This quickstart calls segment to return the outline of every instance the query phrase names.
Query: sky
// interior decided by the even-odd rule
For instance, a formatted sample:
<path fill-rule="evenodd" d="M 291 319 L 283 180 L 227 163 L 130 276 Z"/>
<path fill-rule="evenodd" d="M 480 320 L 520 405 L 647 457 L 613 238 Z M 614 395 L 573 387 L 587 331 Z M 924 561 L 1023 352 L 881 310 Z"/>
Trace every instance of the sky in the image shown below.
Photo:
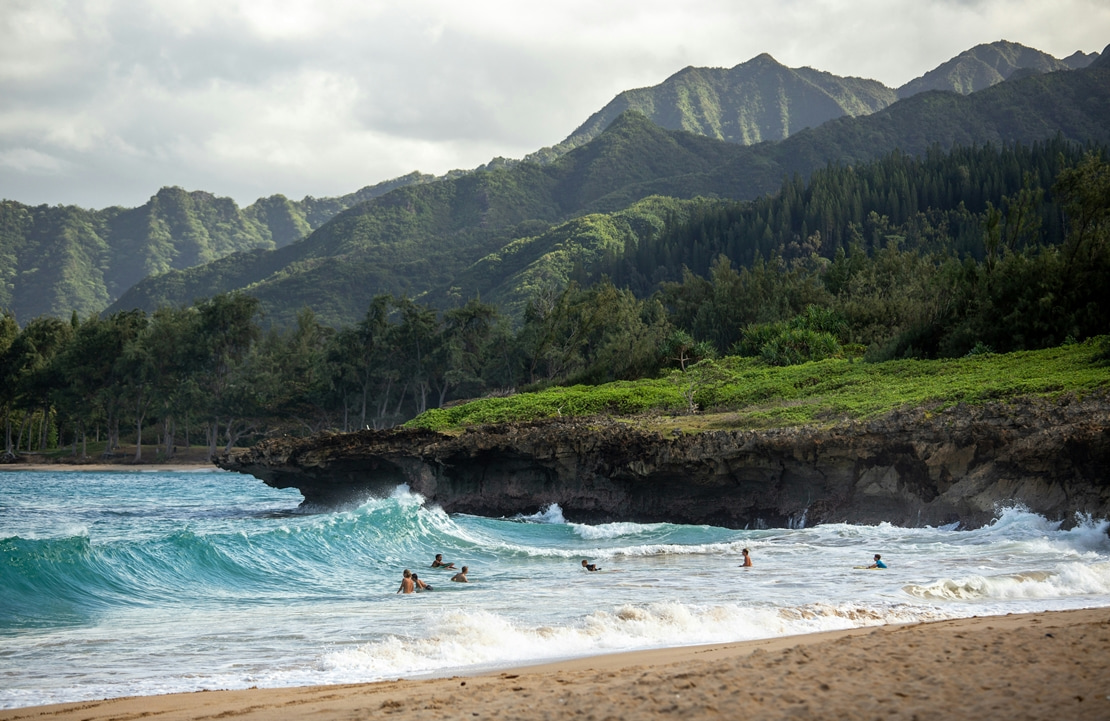
<path fill-rule="evenodd" d="M 417 170 L 435 174 L 476 167 L 496 157 L 517 158 L 560 141 L 622 90 L 655 85 L 686 66 L 733 67 L 765 51 L 788 67 L 807 66 L 839 75 L 873 78 L 895 88 L 976 45 L 1006 39 L 1064 58 L 1076 51 L 1101 52 L 1110 41 L 1110 0 L 616 0 L 546 0 L 540 3 L 494 0 L 145 0 L 0 0 L 0 199 L 91 208 L 140 206 L 165 185 L 229 196 L 241 206 L 278 192 L 292 198 L 337 196 Z"/>

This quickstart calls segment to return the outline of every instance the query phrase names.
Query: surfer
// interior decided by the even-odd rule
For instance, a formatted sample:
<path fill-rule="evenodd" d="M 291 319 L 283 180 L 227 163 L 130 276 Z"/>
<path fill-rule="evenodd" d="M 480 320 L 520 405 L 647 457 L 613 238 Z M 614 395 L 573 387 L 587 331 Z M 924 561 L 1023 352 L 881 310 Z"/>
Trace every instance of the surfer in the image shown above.
<path fill-rule="evenodd" d="M 454 569 L 455 567 L 453 562 L 447 563 L 442 562 L 442 554 L 437 552 L 431 565 L 432 568 L 441 568 Z"/>
<path fill-rule="evenodd" d="M 457 582 L 468 583 L 467 575 L 468 571 L 468 566 L 464 565 L 459 573 L 456 574 L 449 580 Z"/>
<path fill-rule="evenodd" d="M 413 575 L 409 569 L 405 569 L 400 587 L 397 592 L 398 593 L 410 594 L 415 592 L 415 585 L 412 577 Z"/>
<path fill-rule="evenodd" d="M 874 554 L 874 562 L 867 568 L 878 569 L 886 569 L 887 567 L 885 563 L 881 559 L 881 554 Z"/>
<path fill-rule="evenodd" d="M 752 567 L 753 565 L 750 555 L 749 549 L 745 548 L 742 551 L 743 557 L 743 561 L 740 567 Z"/>
<path fill-rule="evenodd" d="M 587 559 L 583 559 L 581 563 L 583 568 L 584 568 L 588 571 L 600 571 L 601 569 L 595 564 L 589 563 Z"/>
<path fill-rule="evenodd" d="M 434 590 L 430 585 L 426 584 L 423 580 L 419 579 L 417 574 L 413 573 L 411 577 L 414 585 L 415 592 L 428 591 Z"/>

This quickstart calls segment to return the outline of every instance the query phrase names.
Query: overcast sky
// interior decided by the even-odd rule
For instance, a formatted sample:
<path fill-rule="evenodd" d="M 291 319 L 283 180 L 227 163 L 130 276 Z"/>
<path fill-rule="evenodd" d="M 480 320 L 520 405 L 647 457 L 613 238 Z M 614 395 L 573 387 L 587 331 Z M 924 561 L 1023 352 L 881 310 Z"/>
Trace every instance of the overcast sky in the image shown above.
<path fill-rule="evenodd" d="M 868 76 L 895 88 L 973 46 L 1006 38 L 1062 58 L 1076 51 L 1101 51 L 1110 41 L 1110 0 L 682 0 L 549 0 L 538 2 L 487 0 L 71 0 L 0 0 L 0 197 L 30 204 L 74 204 L 92 208 L 141 205 L 162 186 L 175 185 L 232 197 L 242 206 L 277 192 L 296 199 L 339 195 L 415 170 L 437 174 L 456 168 L 472 168 L 498 156 L 515 158 L 560 141 L 622 90 L 657 84 L 685 66 L 732 67 L 765 51 L 789 67 L 809 66 L 839 75 Z"/>

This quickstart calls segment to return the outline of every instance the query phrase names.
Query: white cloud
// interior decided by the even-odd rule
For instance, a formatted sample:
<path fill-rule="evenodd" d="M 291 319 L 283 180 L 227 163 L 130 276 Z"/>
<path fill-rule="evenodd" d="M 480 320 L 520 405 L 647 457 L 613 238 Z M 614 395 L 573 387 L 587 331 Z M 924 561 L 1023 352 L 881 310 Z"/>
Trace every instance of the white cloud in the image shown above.
<path fill-rule="evenodd" d="M 562 139 L 621 90 L 655 84 L 687 65 L 730 67 L 766 51 L 788 66 L 806 65 L 838 74 L 871 77 L 896 87 L 977 44 L 1006 38 L 1063 57 L 1077 50 L 1098 51 L 1110 36 L 1110 6 L 1101 0 L 1061 0 L 1056 3 L 996 0 L 863 0 L 849 4 L 827 0 L 769 2 L 625 0 L 561 0 L 533 5 L 499 0 L 385 2 L 381 0 L 190 0 L 0 0 L 0 196 L 31 203 L 60 202 L 96 207 L 141 204 L 161 186 L 175 184 L 233 196 L 241 205 L 277 191 L 293 197 L 337 195 L 417 169 L 435 173 L 478 165 L 497 155 L 518 157 Z"/>
<path fill-rule="evenodd" d="M 13 148 L 0 151 L 0 167 L 14 172 L 39 175 L 55 175 L 66 170 L 67 165 L 64 161 L 31 148 Z"/>

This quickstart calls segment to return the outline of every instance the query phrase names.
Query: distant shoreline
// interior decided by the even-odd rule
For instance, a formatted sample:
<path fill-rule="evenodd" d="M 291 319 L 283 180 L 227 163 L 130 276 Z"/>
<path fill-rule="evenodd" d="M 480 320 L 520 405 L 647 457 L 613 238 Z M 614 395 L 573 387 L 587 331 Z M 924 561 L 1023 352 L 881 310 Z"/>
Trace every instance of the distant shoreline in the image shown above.
<path fill-rule="evenodd" d="M 175 471 L 220 470 L 208 456 L 208 446 L 177 446 L 173 455 L 169 458 L 164 457 L 164 447 L 148 444 L 142 445 L 142 457 L 137 463 L 135 459 L 136 449 L 135 444 L 121 444 L 114 449 L 110 457 L 106 457 L 98 451 L 89 453 L 85 459 L 80 459 L 74 454 L 65 452 L 73 447 L 55 449 L 49 452 L 20 452 L 16 462 L 0 464 L 0 471 L 54 471 L 58 472 L 79 471 L 104 472 Z"/>
<path fill-rule="evenodd" d="M 210 470 L 214 472 L 224 472 L 213 463 L 193 461 L 175 461 L 164 463 L 105 463 L 101 462 L 87 463 L 53 463 L 49 462 L 33 463 L 20 463 L 0 464 L 0 472 L 31 471 L 46 471 L 69 472 L 79 471 L 94 472 L 141 472 Z"/>

